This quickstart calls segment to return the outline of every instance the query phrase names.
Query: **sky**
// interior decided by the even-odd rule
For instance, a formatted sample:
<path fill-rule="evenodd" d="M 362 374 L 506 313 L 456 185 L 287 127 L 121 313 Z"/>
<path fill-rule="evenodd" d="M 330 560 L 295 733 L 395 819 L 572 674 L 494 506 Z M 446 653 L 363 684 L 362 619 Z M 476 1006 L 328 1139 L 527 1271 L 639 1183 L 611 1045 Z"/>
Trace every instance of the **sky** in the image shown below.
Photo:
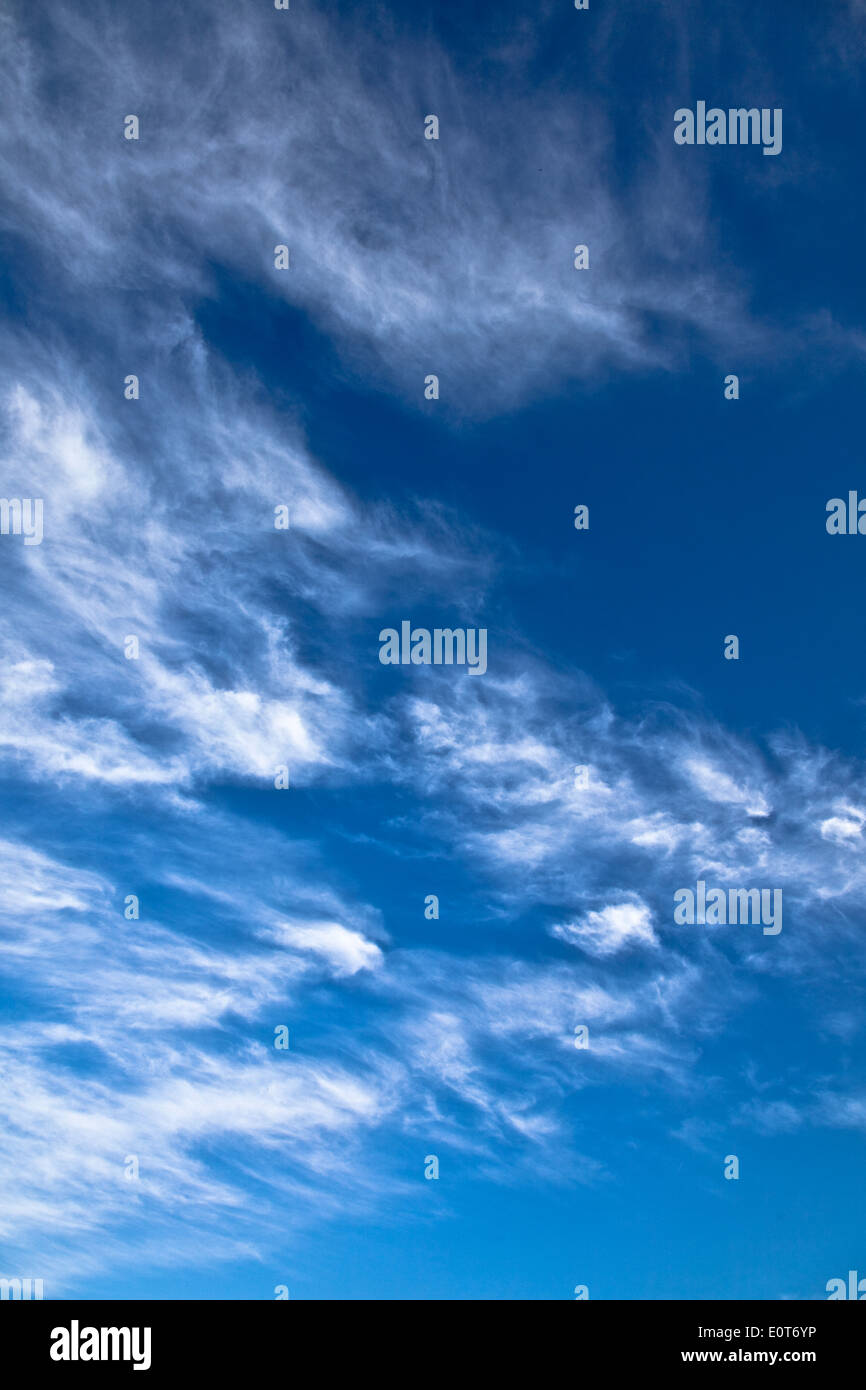
<path fill-rule="evenodd" d="M 3 528 L 0 623 L 0 1276 L 43 1278 L 46 1299 L 826 1299 L 827 1281 L 866 1269 L 864 1210 L 866 931 L 866 647 L 862 611 L 866 538 L 827 533 L 827 502 L 866 488 L 861 442 L 864 362 L 863 0 L 757 6 L 749 0 L 543 0 L 539 3 L 231 4 L 7 1 L 0 14 L 0 493 L 44 502 L 42 540 Z M 698 105 L 783 111 L 783 148 L 677 144 L 674 113 Z M 381 633 L 402 624 L 487 632 L 487 667 L 381 662 Z M 675 893 L 698 886 L 782 892 L 782 926 L 675 922 Z"/>

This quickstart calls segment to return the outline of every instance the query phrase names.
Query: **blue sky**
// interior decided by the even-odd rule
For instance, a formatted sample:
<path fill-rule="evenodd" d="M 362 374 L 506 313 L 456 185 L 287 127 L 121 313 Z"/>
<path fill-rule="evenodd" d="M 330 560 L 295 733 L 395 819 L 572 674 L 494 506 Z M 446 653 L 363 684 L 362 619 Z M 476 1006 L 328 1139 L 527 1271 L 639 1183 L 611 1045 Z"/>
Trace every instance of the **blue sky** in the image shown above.
<path fill-rule="evenodd" d="M 2 496 L 45 499 L 42 544 L 2 534 L 0 1017 L 0 1273 L 44 1278 L 47 1297 L 270 1298 L 284 1284 L 293 1298 L 569 1299 L 584 1284 L 593 1298 L 824 1298 L 827 1280 L 866 1268 L 863 1198 L 866 668 L 862 612 L 863 537 L 827 535 L 826 501 L 866 487 L 861 448 L 864 356 L 863 4 L 654 2 L 356 6 L 58 4 L 10 4 L 2 14 Z M 699 102 L 784 110 L 783 151 L 674 144 L 674 110 Z M 488 630 L 488 670 L 379 664 L 379 631 L 402 622 Z M 784 928 L 676 926 L 673 893 L 698 882 L 784 891 Z M 590 270 L 573 269 L 574 245 L 590 246 Z M 740 636 L 740 660 L 722 658 L 727 634 Z M 128 373 L 140 377 L 140 400 L 123 399 Z M 290 269 L 274 269 L 275 245 L 290 247 Z"/>

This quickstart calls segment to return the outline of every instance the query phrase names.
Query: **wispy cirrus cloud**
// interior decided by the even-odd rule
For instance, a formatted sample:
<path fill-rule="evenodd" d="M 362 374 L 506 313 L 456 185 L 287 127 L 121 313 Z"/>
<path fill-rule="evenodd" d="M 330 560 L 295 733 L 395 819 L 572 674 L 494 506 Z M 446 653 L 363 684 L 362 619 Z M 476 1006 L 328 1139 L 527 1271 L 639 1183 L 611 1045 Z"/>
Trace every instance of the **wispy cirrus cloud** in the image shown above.
<path fill-rule="evenodd" d="M 12 1005 L 0 1032 L 4 1190 L 0 1224 L 11 1251 L 37 1255 L 63 1285 L 128 1261 L 260 1259 L 308 1223 L 399 1208 L 409 1189 L 401 1145 L 450 1147 L 495 1181 L 606 1183 L 616 1162 L 592 1097 L 640 1093 L 687 1143 L 714 1142 L 729 1116 L 760 1134 L 792 1133 L 805 1123 L 860 1129 L 860 1092 L 830 1086 L 817 1057 L 807 1077 L 776 1077 L 773 1097 L 738 1107 L 711 1051 L 776 982 L 810 980 L 810 1021 L 846 1046 L 862 1027 L 847 995 L 861 980 L 863 870 L 856 853 L 866 815 L 863 765 L 786 732 L 759 742 L 652 700 L 628 717 L 581 671 L 553 671 L 511 619 L 500 583 L 510 544 L 429 495 L 393 500 L 342 484 L 318 456 L 315 411 L 302 410 L 290 381 L 265 391 L 274 353 L 257 342 L 255 316 L 322 336 L 349 388 L 359 377 L 420 406 L 423 374 L 438 369 L 455 417 L 511 410 L 575 376 L 672 366 L 684 350 L 667 324 L 710 351 L 733 343 L 744 361 L 780 337 L 749 318 L 747 276 L 718 261 L 708 202 L 660 135 L 647 167 L 614 183 L 604 172 L 617 135 L 592 96 L 562 102 L 555 78 L 535 89 L 531 129 L 525 107 L 536 52 L 525 29 L 497 46 L 490 72 L 508 77 L 509 100 L 494 102 L 431 42 L 397 26 L 387 52 L 358 18 L 255 10 L 237 16 L 190 5 L 165 18 L 60 4 L 46 17 L 5 14 L 4 231 L 18 254 L 30 311 L 0 331 L 4 491 L 46 498 L 44 544 L 4 549 L 0 761 L 12 791 L 2 819 L 3 971 Z M 493 662 L 482 683 L 410 668 L 386 688 L 375 658 L 385 613 L 424 603 L 475 622 L 489 601 Z M 774 940 L 675 930 L 671 894 L 697 879 L 784 888 L 786 929 Z M 414 855 L 442 898 L 442 919 L 423 917 L 416 880 L 409 905 L 386 871 Z M 207 313 L 227 283 L 243 286 L 244 320 L 214 337 Z M 423 142 L 423 115 L 440 106 L 442 141 Z M 122 116 L 139 110 L 142 140 L 122 141 Z M 301 1037 L 284 1057 L 272 1047 L 277 1025 Z M 591 273 L 572 269 L 574 243 L 591 245 Z M 275 243 L 291 246 L 291 271 L 273 270 Z M 122 399 L 125 373 L 140 374 L 141 400 Z M 138 1185 L 123 1178 L 128 1153 L 142 1160 Z M 286 800 L 272 779 L 283 763 L 292 773 Z M 682 1119 L 710 1091 L 715 1113 Z M 277 505 L 290 507 L 290 531 L 274 530 Z M 141 897 L 141 917 L 123 917 L 127 895 Z M 590 1048 L 573 1047 L 578 1025 L 590 1028 Z"/>
<path fill-rule="evenodd" d="M 604 174 L 616 133 L 591 93 L 563 102 L 556 80 L 539 88 L 531 44 L 506 46 L 491 61 L 511 93 L 508 102 L 480 99 L 471 78 L 430 38 L 381 14 L 390 40 L 358 14 L 248 12 L 240 46 L 233 17 L 193 6 L 174 15 L 169 48 L 148 25 L 109 6 L 87 12 L 63 5 L 49 35 L 7 18 L 5 46 L 9 123 L 0 156 L 15 213 L 14 231 L 40 247 L 63 244 L 66 284 L 82 295 L 107 275 L 148 324 L 144 295 L 158 294 L 174 311 L 137 345 L 139 358 L 168 345 L 183 323 L 183 297 L 212 293 L 215 267 L 225 268 L 311 315 L 339 343 L 344 362 L 420 401 L 425 372 L 441 370 L 447 396 L 466 412 L 484 412 L 553 383 L 615 364 L 670 366 L 678 355 L 673 334 L 660 341 L 658 323 L 673 321 L 714 341 L 759 339 L 763 331 L 749 319 L 744 286 L 712 266 L 712 223 L 670 142 L 659 138 L 632 187 L 616 191 Z M 84 116 L 61 129 L 50 118 L 41 74 L 48 71 Z M 123 141 L 121 119 L 132 108 L 142 120 L 140 141 Z M 281 275 L 272 269 L 275 244 L 290 245 L 291 270 Z M 591 246 L 591 273 L 574 272 L 575 243 Z M 424 117 L 432 110 L 442 122 L 439 142 L 423 139 Z M 208 26 L 207 64 L 200 63 L 202 24 Z M 594 39 L 600 61 L 607 61 L 604 37 Z"/>

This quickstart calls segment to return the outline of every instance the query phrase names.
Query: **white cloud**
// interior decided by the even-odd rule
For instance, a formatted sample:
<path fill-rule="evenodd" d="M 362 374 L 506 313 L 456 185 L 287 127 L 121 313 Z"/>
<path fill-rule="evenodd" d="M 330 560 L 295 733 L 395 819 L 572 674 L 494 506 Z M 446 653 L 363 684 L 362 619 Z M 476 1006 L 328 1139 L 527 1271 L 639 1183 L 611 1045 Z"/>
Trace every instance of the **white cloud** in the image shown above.
<path fill-rule="evenodd" d="M 111 276 L 159 290 L 171 307 L 158 325 L 163 350 L 192 331 L 177 301 L 181 287 L 205 295 L 217 264 L 309 313 L 340 343 L 345 357 L 418 400 L 423 373 L 408 366 L 423 357 L 441 364 L 444 395 L 471 412 L 514 400 L 558 378 L 590 374 L 603 365 L 671 365 L 677 350 L 646 330 L 647 321 L 672 318 L 715 341 L 754 342 L 761 330 L 748 323 L 745 288 L 716 273 L 713 226 L 670 141 L 648 147 L 652 170 L 617 192 L 606 175 L 615 135 L 590 94 L 564 101 L 555 77 L 540 87 L 528 51 L 503 54 L 502 85 L 514 98 L 491 105 L 475 97 L 470 76 L 412 28 L 392 36 L 383 62 L 382 34 L 357 19 L 306 12 L 277 34 L 272 11 L 245 14 L 242 52 L 231 16 L 189 5 L 173 26 L 171 44 L 148 45 L 130 16 L 102 26 L 78 8 L 59 4 L 64 41 L 42 42 L 41 65 L 7 19 L 4 81 L 9 97 L 4 173 L 18 233 L 50 249 L 63 246 L 65 274 L 87 294 Z M 74 53 L 81 119 L 60 129 L 44 94 L 64 79 Z M 141 140 L 124 143 L 118 114 L 137 92 L 142 108 Z M 440 141 L 423 140 L 423 105 L 437 91 L 442 104 Z M 590 245 L 593 270 L 579 274 L 571 263 L 576 242 Z M 273 247 L 290 245 L 291 270 L 273 270 Z M 117 268 L 117 245 L 135 246 L 133 264 Z M 533 71 L 532 120 L 520 98 Z M 577 222 L 572 197 L 576 179 L 583 193 Z M 657 189 L 666 189 L 665 215 L 659 216 Z"/>
<path fill-rule="evenodd" d="M 859 943 L 862 770 L 788 737 L 774 740 L 772 770 L 756 745 L 697 719 L 623 718 L 584 676 L 547 669 L 509 629 L 501 677 L 397 686 L 384 706 L 366 685 L 382 611 L 428 595 L 474 617 L 507 549 L 431 502 L 360 502 L 320 466 L 289 403 L 263 404 L 262 384 L 216 358 L 195 316 L 215 290 L 215 265 L 332 337 L 344 373 L 363 360 L 365 376 L 420 404 L 421 362 L 442 362 L 443 402 L 481 414 L 555 388 L 558 377 L 672 361 L 642 330 L 647 315 L 741 346 L 749 337 L 741 290 L 716 277 L 709 222 L 661 147 L 645 182 L 617 196 L 597 173 L 612 137 L 590 105 L 564 105 L 554 85 L 537 95 L 537 127 L 524 130 L 520 64 L 511 48 L 514 105 L 475 103 L 439 51 L 399 34 L 387 79 L 365 62 L 369 33 L 308 11 L 274 40 L 274 12 L 251 11 L 240 48 L 233 14 L 180 8 L 171 45 L 153 44 L 132 12 L 105 31 L 82 8 L 59 3 L 64 42 L 48 63 L 3 16 L 9 118 L 0 136 L 11 231 L 57 280 L 74 334 L 0 330 L 5 377 L 3 468 L 7 492 L 46 496 L 44 544 L 10 552 L 1 634 L 0 747 L 4 771 L 23 783 L 23 828 L 42 849 L 1 842 L 3 966 L 33 1008 L 0 1033 L 0 1093 L 17 1126 L 0 1127 L 0 1231 L 73 1274 L 102 1260 L 253 1257 L 289 1223 L 393 1198 L 402 1181 L 381 1157 L 420 1121 L 500 1176 L 527 1154 L 533 1182 L 569 1165 L 567 1097 L 610 1080 L 684 1090 L 695 1084 L 698 1045 L 775 971 L 815 977 L 831 992 L 835 944 Z M 370 834 L 377 848 L 469 872 L 466 913 L 478 911 L 479 939 L 434 950 L 414 939 L 421 911 L 386 953 L 378 911 L 315 845 L 323 803 L 341 833 L 337 803 L 305 801 L 310 820 L 221 812 L 226 781 L 252 781 L 272 796 L 275 765 L 287 762 L 296 788 L 388 787 L 401 798 Z M 765 949 L 666 933 L 673 889 L 712 868 L 725 881 L 784 885 L 787 929 Z M 452 99 L 438 148 L 423 143 L 415 75 L 422 55 L 429 82 Z M 74 53 L 80 119 L 59 127 L 43 97 L 61 88 Z M 825 1095 L 813 1112 L 832 1124 L 862 1125 L 862 1099 Z M 313 1015 L 309 1049 L 274 1055 L 273 1025 L 302 1026 Z M 124 146 L 117 114 L 141 97 L 143 140 Z M 126 922 L 120 906 L 142 877 L 147 885 L 140 922 Z M 570 247 L 587 239 L 599 276 L 574 273 Z M 124 1153 L 141 1152 L 142 1187 L 123 1184 Z M 753 1121 L 794 1127 L 787 1098 Z M 126 369 L 141 370 L 142 401 L 121 400 Z M 288 240 L 293 271 L 274 274 L 272 246 Z M 291 531 L 275 533 L 273 507 L 290 504 Z M 586 1056 L 572 1047 L 577 1023 L 592 1028 Z M 545 934 L 551 932 L 584 953 L 567 961 Z M 127 633 L 141 639 L 139 662 L 122 656 Z M 584 1155 L 574 1170 L 595 1179 L 602 1165 Z M 580 233 L 574 229 L 574 179 L 583 189 Z M 643 206 L 649 242 L 631 240 Z M 77 336 L 86 318 L 93 361 Z"/>
<path fill-rule="evenodd" d="M 375 968 L 381 964 L 382 952 L 376 944 L 365 939 L 360 933 L 333 922 L 317 922 L 300 924 L 284 923 L 280 925 L 281 936 L 289 944 L 299 949 L 323 956 L 339 975 L 355 975 L 359 970 Z"/>
<path fill-rule="evenodd" d="M 656 946 L 658 942 L 652 926 L 652 915 L 646 904 L 639 902 L 623 902 L 605 907 L 599 911 L 592 911 L 576 922 L 556 925 L 551 928 L 552 935 L 599 958 L 612 956 L 624 949 L 636 946 Z"/>
<path fill-rule="evenodd" d="M 837 808 L 839 813 L 822 821 L 820 825 L 820 832 L 823 838 L 842 844 L 855 842 L 861 839 L 863 826 L 866 821 L 866 815 L 857 808 L 849 806 L 841 806 Z"/>
<path fill-rule="evenodd" d="M 691 757 L 686 759 L 685 765 L 686 771 L 699 788 L 711 801 L 741 806 L 749 816 L 766 817 L 771 813 L 771 807 L 764 796 L 751 788 L 740 786 L 728 773 L 703 759 Z"/>

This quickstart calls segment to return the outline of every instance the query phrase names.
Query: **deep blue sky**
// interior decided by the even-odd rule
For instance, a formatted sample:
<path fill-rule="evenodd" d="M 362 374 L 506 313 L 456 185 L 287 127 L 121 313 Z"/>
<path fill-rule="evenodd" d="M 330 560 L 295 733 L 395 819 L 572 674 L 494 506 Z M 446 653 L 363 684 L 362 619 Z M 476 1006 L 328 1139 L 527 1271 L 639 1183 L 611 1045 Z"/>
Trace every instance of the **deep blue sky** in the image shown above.
<path fill-rule="evenodd" d="M 47 1296 L 270 1299 L 280 1283 L 296 1298 L 570 1298 L 580 1283 L 596 1298 L 824 1298 L 827 1280 L 866 1268 L 864 1218 L 864 653 L 862 601 L 866 538 L 826 534 L 826 501 L 866 487 L 860 442 L 864 370 L 863 3 L 644 2 L 349 6 L 72 5 L 11 5 L 2 18 L 2 496 L 45 499 L 43 543 L 1 535 L 2 933 L 0 1274 L 43 1277 Z M 378 633 L 402 621 L 488 629 L 488 672 L 380 665 Z M 783 151 L 674 144 L 674 110 L 696 104 L 783 108 Z M 783 889 L 784 928 L 674 926 L 673 892 L 702 880 L 725 887 Z M 573 270 L 575 244 L 590 246 L 590 270 Z M 291 530 L 273 529 L 277 504 L 291 506 Z M 590 530 L 573 529 L 575 504 L 590 506 Z M 123 399 L 126 374 L 140 376 L 140 400 Z M 722 659 L 729 633 L 740 636 L 740 661 Z M 122 138 L 127 114 L 140 116 L 140 140 Z M 439 141 L 422 138 L 427 114 L 440 117 Z M 291 269 L 274 270 L 274 246 L 286 243 Z M 440 376 L 440 400 L 423 399 L 429 372 Z M 727 374 L 739 375 L 740 400 L 723 399 Z M 277 1025 L 290 1027 L 289 1052 L 272 1047 Z"/>

